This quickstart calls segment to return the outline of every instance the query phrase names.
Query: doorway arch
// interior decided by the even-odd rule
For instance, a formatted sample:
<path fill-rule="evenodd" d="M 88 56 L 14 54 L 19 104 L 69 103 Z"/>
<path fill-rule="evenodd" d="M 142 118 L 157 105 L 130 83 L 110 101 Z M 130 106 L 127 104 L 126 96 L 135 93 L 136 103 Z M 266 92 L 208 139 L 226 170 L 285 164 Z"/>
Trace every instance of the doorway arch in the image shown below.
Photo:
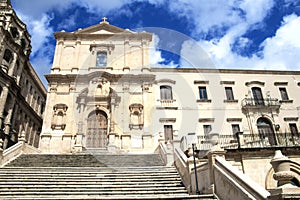
<path fill-rule="evenodd" d="M 257 120 L 257 127 L 260 139 L 263 141 L 265 141 L 266 138 L 268 142 L 270 146 L 272 146 L 277 144 L 275 136 L 273 127 L 271 122 L 267 118 L 261 117 Z"/>
<path fill-rule="evenodd" d="M 107 135 L 108 123 L 108 119 L 107 115 L 104 111 L 100 110 L 96 110 L 96 111 L 91 112 L 88 117 L 87 122 L 86 142 L 86 148 L 103 148 L 107 146 Z"/>

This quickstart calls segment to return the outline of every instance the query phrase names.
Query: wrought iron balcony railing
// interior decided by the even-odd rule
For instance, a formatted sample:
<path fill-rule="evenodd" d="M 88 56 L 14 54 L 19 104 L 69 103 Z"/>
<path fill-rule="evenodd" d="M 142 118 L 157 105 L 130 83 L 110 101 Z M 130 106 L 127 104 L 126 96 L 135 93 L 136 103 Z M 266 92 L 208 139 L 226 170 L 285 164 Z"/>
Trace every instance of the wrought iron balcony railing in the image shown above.
<path fill-rule="evenodd" d="M 227 149 L 250 148 L 255 148 L 278 147 L 291 147 L 300 146 L 300 133 L 279 133 L 275 134 L 271 133 L 273 134 L 239 134 L 238 136 L 230 135 L 220 135 L 218 141 L 219 144 L 222 148 Z M 200 150 L 207 150 L 211 149 L 212 145 L 209 139 L 208 135 L 204 136 L 198 136 L 198 140 L 197 149 Z"/>
<path fill-rule="evenodd" d="M 242 107 L 268 107 L 272 106 L 279 107 L 281 105 L 278 99 L 274 98 L 257 99 L 253 98 L 246 98 L 242 100 Z"/>

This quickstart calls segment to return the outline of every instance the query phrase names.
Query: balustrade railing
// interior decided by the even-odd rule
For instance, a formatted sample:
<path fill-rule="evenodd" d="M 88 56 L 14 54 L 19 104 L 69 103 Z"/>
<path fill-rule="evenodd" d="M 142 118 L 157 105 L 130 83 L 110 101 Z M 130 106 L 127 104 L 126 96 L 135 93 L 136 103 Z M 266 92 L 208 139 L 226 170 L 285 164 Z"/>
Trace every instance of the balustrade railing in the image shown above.
<path fill-rule="evenodd" d="M 264 133 L 266 134 L 239 134 L 238 136 L 234 135 L 219 135 L 218 142 L 218 143 L 222 148 L 227 149 L 250 148 L 254 148 L 277 147 L 289 147 L 300 146 L 300 133 L 272 133 L 268 134 Z M 209 150 L 212 146 L 208 135 L 201 135 L 203 136 L 198 136 L 198 140 L 197 149 L 200 150 Z"/>
<path fill-rule="evenodd" d="M 242 106 L 245 107 L 249 106 L 252 107 L 260 107 L 267 106 L 265 107 L 270 106 L 280 106 L 280 103 L 278 99 L 274 98 L 257 99 L 253 98 L 246 98 L 242 100 Z"/>
<path fill-rule="evenodd" d="M 166 107 L 174 107 L 175 105 L 176 100 L 174 99 L 161 99 L 159 100 L 161 105 L 159 106 Z"/>

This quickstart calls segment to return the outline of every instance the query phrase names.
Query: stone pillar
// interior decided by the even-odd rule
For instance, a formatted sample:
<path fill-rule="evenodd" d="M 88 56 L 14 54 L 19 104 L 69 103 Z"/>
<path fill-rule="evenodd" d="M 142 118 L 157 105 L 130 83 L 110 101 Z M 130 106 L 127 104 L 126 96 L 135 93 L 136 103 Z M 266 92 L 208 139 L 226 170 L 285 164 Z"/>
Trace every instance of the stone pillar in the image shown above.
<path fill-rule="evenodd" d="M 9 66 L 8 73 L 9 76 L 12 76 L 16 66 L 15 67 L 17 59 L 17 54 L 15 53 L 13 53 L 13 59 Z"/>
<path fill-rule="evenodd" d="M 19 105 L 16 103 L 15 102 L 14 113 L 13 111 L 14 115 L 13 117 L 12 115 L 12 121 L 11 119 L 12 122 L 11 127 L 14 128 L 16 124 L 18 116 Z"/>
<path fill-rule="evenodd" d="M 5 137 L 3 145 L 3 149 L 6 149 L 8 146 L 8 141 L 10 137 L 11 125 L 11 120 L 13 111 L 14 103 L 15 103 L 13 99 L 12 100 L 11 98 L 12 102 L 6 102 L 9 104 L 9 108 L 8 113 L 5 120 L 4 124 L 5 128 L 4 126 L 4 131 Z"/>
<path fill-rule="evenodd" d="M 0 139 L 0 164 L 2 164 L 3 154 L 3 141 L 1 137 Z"/>
<path fill-rule="evenodd" d="M 6 103 L 8 95 L 8 89 L 5 85 L 5 87 L 3 87 L 2 96 L 1 95 L 0 106 L 0 128 L 2 124 L 4 119 L 3 113 L 4 113 Z"/>
<path fill-rule="evenodd" d="M 217 133 L 212 133 L 210 134 L 209 135 L 210 141 L 212 145 L 212 148 L 208 151 L 206 155 L 208 159 L 209 170 L 210 184 L 211 185 L 208 189 L 209 192 L 213 192 L 214 188 L 214 175 L 213 170 L 215 162 L 216 157 L 223 157 L 224 159 L 226 151 L 220 147 L 219 142 L 218 144 L 219 134 Z"/>

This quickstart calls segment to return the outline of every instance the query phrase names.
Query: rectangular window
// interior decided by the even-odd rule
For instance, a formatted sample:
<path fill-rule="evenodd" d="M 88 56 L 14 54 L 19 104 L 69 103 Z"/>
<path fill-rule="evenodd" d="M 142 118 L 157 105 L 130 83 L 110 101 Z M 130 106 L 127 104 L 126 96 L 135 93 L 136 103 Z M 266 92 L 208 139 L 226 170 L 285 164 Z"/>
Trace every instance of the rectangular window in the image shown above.
<path fill-rule="evenodd" d="M 279 89 L 281 96 L 282 100 L 289 100 L 286 88 L 279 88 Z"/>
<path fill-rule="evenodd" d="M 200 100 L 207 100 L 207 92 L 206 87 L 199 87 L 199 90 Z"/>
<path fill-rule="evenodd" d="M 239 124 L 232 124 L 232 132 L 235 139 L 237 133 L 240 132 L 240 128 Z"/>
<path fill-rule="evenodd" d="M 160 86 L 160 98 L 163 100 L 172 100 L 172 87 L 170 86 Z"/>
<path fill-rule="evenodd" d="M 289 125 L 290 131 L 292 135 L 293 136 L 297 136 L 298 138 L 299 135 L 296 123 L 290 123 Z"/>
<path fill-rule="evenodd" d="M 104 52 L 100 51 L 102 52 L 97 52 L 96 65 L 96 67 L 105 67 L 107 64 L 107 52 Z"/>
<path fill-rule="evenodd" d="M 165 141 L 167 142 L 168 141 L 172 141 L 173 139 L 173 129 L 172 125 L 164 125 L 164 131 Z"/>
<path fill-rule="evenodd" d="M 211 125 L 203 125 L 204 135 L 205 133 L 205 135 L 210 133 L 212 130 L 212 129 Z"/>
<path fill-rule="evenodd" d="M 225 87 L 226 96 L 227 100 L 232 101 L 230 100 L 234 100 L 233 92 L 232 87 Z"/>

